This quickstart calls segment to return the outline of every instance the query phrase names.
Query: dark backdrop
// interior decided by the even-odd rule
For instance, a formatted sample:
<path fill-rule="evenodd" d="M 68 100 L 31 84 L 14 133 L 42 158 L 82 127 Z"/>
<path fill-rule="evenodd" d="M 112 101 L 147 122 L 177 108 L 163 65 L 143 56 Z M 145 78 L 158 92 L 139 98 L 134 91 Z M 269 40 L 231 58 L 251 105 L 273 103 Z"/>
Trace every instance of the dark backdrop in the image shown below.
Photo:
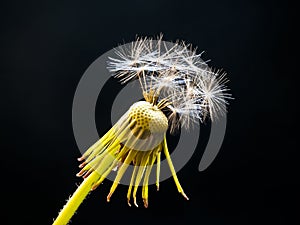
<path fill-rule="evenodd" d="M 211 59 L 209 65 L 227 71 L 234 100 L 230 102 L 226 135 L 221 151 L 211 166 L 203 172 L 198 173 L 198 165 L 209 134 L 209 125 L 201 127 L 201 139 L 197 151 L 189 162 L 178 174 L 185 191 L 191 200 L 186 202 L 177 192 L 172 179 L 162 182 L 160 191 L 156 193 L 154 185 L 150 187 L 150 207 L 146 210 L 142 208 L 129 208 L 126 203 L 126 186 L 119 186 L 110 203 L 105 203 L 111 182 L 107 180 L 103 185 L 88 197 L 74 217 L 72 224 L 202 224 L 209 225 L 222 224 L 288 224 L 295 211 L 291 205 L 295 200 L 296 168 L 293 153 L 296 149 L 295 118 L 298 112 L 296 108 L 296 73 L 289 72 L 289 68 L 293 67 L 291 49 L 292 28 L 290 22 L 295 18 L 288 3 L 268 0 L 224 1 L 157 1 L 85 1 L 1 1 L 1 43 L 1 153 L 1 224 L 30 224 L 47 225 L 51 222 L 81 179 L 74 177 L 78 170 L 76 158 L 80 155 L 72 132 L 71 113 L 73 96 L 80 78 L 89 65 L 102 54 L 121 43 L 133 41 L 136 35 L 149 36 L 157 35 L 162 31 L 165 40 L 174 41 L 181 39 L 198 46 L 199 52 L 205 50 L 204 59 Z M 99 133 L 103 134 L 109 127 L 109 108 L 113 97 L 109 87 L 99 97 L 96 114 Z M 109 84 L 116 91 L 119 87 L 119 82 L 112 80 Z"/>

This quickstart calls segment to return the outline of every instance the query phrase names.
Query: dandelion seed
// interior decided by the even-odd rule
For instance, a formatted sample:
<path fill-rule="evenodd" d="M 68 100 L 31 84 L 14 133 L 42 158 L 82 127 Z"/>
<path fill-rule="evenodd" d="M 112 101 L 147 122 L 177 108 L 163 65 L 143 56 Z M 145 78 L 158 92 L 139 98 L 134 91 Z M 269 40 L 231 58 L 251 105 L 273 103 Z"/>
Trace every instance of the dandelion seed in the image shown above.
<path fill-rule="evenodd" d="M 208 115 L 213 121 L 226 113 L 227 100 L 232 97 L 227 91 L 225 74 L 211 69 L 201 58 L 202 53 L 198 54 L 190 45 L 178 42 L 169 48 L 163 40 L 161 35 L 157 42 L 146 38 L 139 38 L 128 47 L 120 47 L 116 49 L 116 57 L 109 59 L 108 68 L 111 73 L 123 83 L 138 78 L 145 100 L 134 103 L 129 109 L 110 130 L 78 159 L 82 163 L 78 166 L 81 170 L 76 175 L 85 179 L 65 206 L 53 224 L 67 224 L 74 213 L 89 192 L 96 189 L 112 171 L 116 171 L 116 177 L 107 196 L 107 202 L 110 201 L 118 185 L 129 166 L 134 166 L 127 195 L 127 203 L 131 207 L 131 197 L 135 206 L 138 206 L 136 194 L 139 186 L 142 182 L 142 197 L 145 208 L 149 207 L 148 194 L 148 184 L 153 165 L 157 164 L 156 175 L 156 185 L 158 191 L 159 185 L 161 152 L 165 155 L 177 188 L 184 198 L 188 199 L 177 177 L 168 149 L 166 136 L 169 127 L 172 133 L 181 126 L 188 129 L 194 124 L 205 120 Z"/>

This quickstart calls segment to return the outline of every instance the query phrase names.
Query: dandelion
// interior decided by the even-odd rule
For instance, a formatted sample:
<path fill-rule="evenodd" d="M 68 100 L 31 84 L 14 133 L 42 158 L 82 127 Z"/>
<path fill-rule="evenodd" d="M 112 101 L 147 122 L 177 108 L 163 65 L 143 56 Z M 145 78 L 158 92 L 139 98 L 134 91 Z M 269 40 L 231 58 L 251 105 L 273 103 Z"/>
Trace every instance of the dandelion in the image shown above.
<path fill-rule="evenodd" d="M 116 171 L 116 177 L 107 196 L 108 203 L 129 166 L 134 166 L 127 194 L 127 202 L 130 207 L 133 198 L 133 204 L 138 207 L 137 200 L 137 188 L 142 185 L 142 196 L 144 207 L 148 208 L 148 189 L 149 177 L 153 167 L 156 163 L 156 186 L 158 191 L 159 185 L 161 153 L 165 156 L 179 193 L 186 199 L 189 200 L 178 179 L 169 153 L 166 136 L 168 129 L 172 132 L 176 131 L 180 126 L 189 129 L 196 123 L 204 121 L 208 115 L 213 121 L 226 113 L 227 100 L 232 97 L 227 92 L 225 73 L 215 71 L 208 67 L 207 63 L 201 59 L 201 54 L 197 54 L 195 49 L 183 42 L 177 42 L 171 46 L 162 41 L 162 35 L 157 41 L 147 38 L 139 38 L 128 47 L 116 47 L 116 57 L 108 59 L 108 70 L 123 83 L 136 79 L 139 80 L 144 99 L 133 104 L 128 110 L 111 129 L 79 158 L 81 171 L 76 175 L 85 179 L 64 207 L 53 224 L 58 225 L 67 224 L 81 203 L 89 192 L 96 189 L 112 171 Z"/>

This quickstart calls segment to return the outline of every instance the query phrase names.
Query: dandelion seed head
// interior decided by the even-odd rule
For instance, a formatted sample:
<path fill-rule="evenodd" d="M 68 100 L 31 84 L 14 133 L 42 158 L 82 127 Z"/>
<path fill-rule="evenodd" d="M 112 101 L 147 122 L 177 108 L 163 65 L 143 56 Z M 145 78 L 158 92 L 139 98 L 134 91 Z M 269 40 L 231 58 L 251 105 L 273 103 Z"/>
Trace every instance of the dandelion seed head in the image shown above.
<path fill-rule="evenodd" d="M 179 125 L 188 128 L 195 122 L 204 121 L 206 117 L 210 117 L 212 121 L 222 116 L 226 113 L 226 106 L 231 96 L 227 91 L 230 91 L 226 86 L 227 80 L 224 73 L 219 70 L 212 70 L 201 57 L 203 53 L 197 54 L 196 49 L 190 45 L 179 41 L 171 45 L 167 42 L 162 41 L 162 35 L 156 40 L 149 38 L 139 38 L 128 47 L 128 45 L 122 46 L 115 49 L 116 54 L 119 58 L 109 58 L 108 67 L 109 71 L 123 83 L 129 82 L 130 80 L 137 79 L 140 81 L 141 87 L 146 100 L 159 105 L 161 109 L 165 108 L 169 110 L 169 115 L 168 117 L 171 130 L 175 130 Z"/>

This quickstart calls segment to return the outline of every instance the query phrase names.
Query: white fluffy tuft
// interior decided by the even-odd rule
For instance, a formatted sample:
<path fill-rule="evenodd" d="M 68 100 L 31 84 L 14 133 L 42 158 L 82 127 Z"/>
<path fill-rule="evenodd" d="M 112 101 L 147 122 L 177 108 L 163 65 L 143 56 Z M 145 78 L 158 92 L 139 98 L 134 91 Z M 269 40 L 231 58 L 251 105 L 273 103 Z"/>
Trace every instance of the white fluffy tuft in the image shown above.
<path fill-rule="evenodd" d="M 157 96 L 159 101 L 164 99 L 171 103 L 167 106 L 171 112 L 169 118 L 172 121 L 171 126 L 174 130 L 180 124 L 188 128 L 194 122 L 203 121 L 208 115 L 213 121 L 226 113 L 227 99 L 231 99 L 231 94 L 227 93 L 228 89 L 225 85 L 228 81 L 225 77 L 226 74 L 219 71 L 213 71 L 201 57 L 202 53 L 196 55 L 196 49 L 192 49 L 190 45 L 187 45 L 183 42 L 170 43 L 162 41 L 162 35 L 156 40 L 145 38 L 138 38 L 137 41 L 131 43 L 130 47 L 120 47 L 116 48 L 116 58 L 109 58 L 108 67 L 109 71 L 113 73 L 115 77 L 120 78 L 123 84 L 133 79 L 139 78 L 143 92 L 147 92 L 153 91 Z"/>

